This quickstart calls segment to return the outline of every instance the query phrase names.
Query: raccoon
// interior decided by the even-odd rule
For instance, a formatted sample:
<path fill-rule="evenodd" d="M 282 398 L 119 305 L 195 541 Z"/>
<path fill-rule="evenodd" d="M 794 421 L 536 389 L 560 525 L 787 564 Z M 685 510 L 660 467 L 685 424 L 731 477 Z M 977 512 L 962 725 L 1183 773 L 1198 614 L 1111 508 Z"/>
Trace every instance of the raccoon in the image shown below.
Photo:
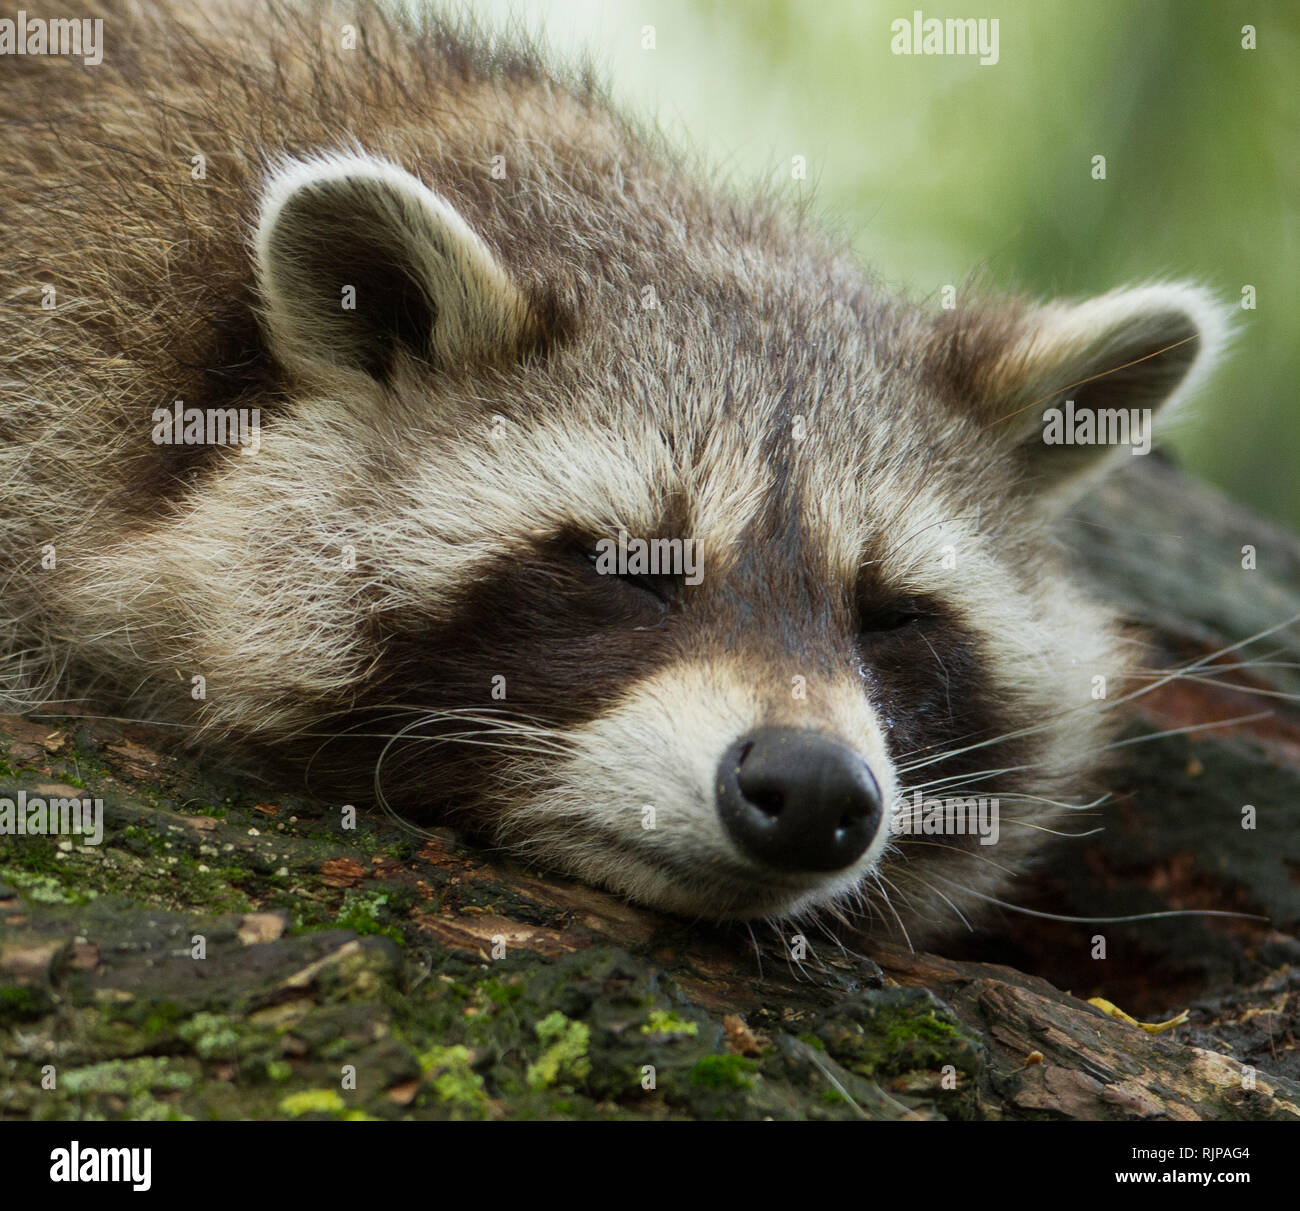
<path fill-rule="evenodd" d="M 325 796 L 368 795 L 412 822 L 447 821 L 523 857 L 661 910 L 716 920 L 840 913 L 922 940 L 967 919 L 1029 862 L 1046 828 L 1094 788 L 1136 639 L 1072 579 L 1053 524 L 1126 447 L 1045 438 L 1045 417 L 1093 424 L 1170 409 L 1199 388 L 1225 339 L 1223 308 L 1199 285 L 1154 282 L 1071 303 L 963 293 L 954 308 L 886 293 L 838 239 L 778 189 L 737 189 L 616 109 L 590 69 L 556 67 L 535 44 L 490 35 L 463 17 L 412 17 L 369 5 L 93 3 L 81 7 L 104 24 L 103 64 L 34 55 L 1 63 L 0 464 L 7 698 L 14 709 L 67 700 L 181 727 L 188 736 L 302 770 Z M 997 839 L 918 827 L 929 802 L 997 800 L 1005 823 Z"/>

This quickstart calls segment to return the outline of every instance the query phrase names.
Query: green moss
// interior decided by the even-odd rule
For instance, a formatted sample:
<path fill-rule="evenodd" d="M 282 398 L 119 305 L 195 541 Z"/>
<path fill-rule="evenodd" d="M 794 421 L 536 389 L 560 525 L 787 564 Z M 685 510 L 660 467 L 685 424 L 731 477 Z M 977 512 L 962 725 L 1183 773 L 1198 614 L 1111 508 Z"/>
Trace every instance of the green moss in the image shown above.
<path fill-rule="evenodd" d="M 405 942 L 400 930 L 391 923 L 392 913 L 388 906 L 389 894 L 349 892 L 336 918 L 337 925 L 353 930 L 360 935 L 385 935 L 400 945 Z"/>
<path fill-rule="evenodd" d="M 47 999 L 35 990 L 24 986 L 0 986 L 0 1025 L 7 1025 L 36 1020 L 43 1016 L 47 1007 Z"/>
<path fill-rule="evenodd" d="M 980 1062 L 978 1045 L 931 995 L 921 990 L 889 989 L 875 992 L 842 1013 L 824 1019 L 816 1032 L 831 1054 L 851 1070 L 865 1076 L 894 1075 L 917 1069 L 937 1069 L 948 1063 L 971 1075 L 978 1070 Z"/>
<path fill-rule="evenodd" d="M 38 835 L 24 837 L 12 847 L 14 868 L 33 874 L 51 874 L 66 873 L 60 858 L 56 843 L 51 837 Z"/>
<path fill-rule="evenodd" d="M 489 979 L 482 982 L 478 987 L 478 993 L 488 1003 L 503 1008 L 508 1006 L 517 1001 L 524 995 L 524 985 L 522 980 L 516 979 L 508 981 L 502 981 L 495 979 Z"/>
<path fill-rule="evenodd" d="M 525 1078 L 530 1089 L 537 1090 L 547 1089 L 566 1082 L 562 1087 L 569 1088 L 571 1084 L 583 1082 L 590 1073 L 591 1067 L 587 1052 L 590 1040 L 590 1030 L 584 1023 L 572 1021 L 556 1010 L 537 1023 L 534 1029 L 545 1049 L 537 1061 L 528 1067 Z"/>
<path fill-rule="evenodd" d="M 14 867 L 7 866 L 0 871 L 1 876 L 25 893 L 27 898 L 38 903 L 83 905 L 97 897 L 98 892 L 93 889 L 74 891 L 65 887 L 57 878 L 47 874 L 36 874 Z"/>
<path fill-rule="evenodd" d="M 185 1010 L 179 1005 L 173 1002 L 161 1001 L 151 1005 L 147 1016 L 140 1027 L 148 1034 L 154 1036 L 172 1032 L 187 1015 Z"/>
<path fill-rule="evenodd" d="M 193 1084 L 194 1078 L 190 1073 L 173 1067 L 173 1061 L 165 1057 L 148 1056 L 130 1059 L 109 1061 L 69 1071 L 59 1077 L 59 1086 L 63 1091 L 75 1095 L 98 1094 L 113 1094 L 139 1097 L 154 1091 L 178 1092 L 188 1090 Z"/>
<path fill-rule="evenodd" d="M 194 1121 L 192 1116 L 181 1111 L 171 1104 L 159 1101 L 147 1095 L 142 1095 L 131 1099 L 124 1117 L 131 1121 Z"/>
<path fill-rule="evenodd" d="M 728 1088 L 747 1089 L 752 1087 L 754 1083 L 750 1076 L 758 1067 L 757 1062 L 746 1057 L 729 1054 L 716 1054 L 702 1057 L 693 1065 L 689 1073 L 689 1079 L 692 1084 L 705 1088 L 718 1089 Z"/>
<path fill-rule="evenodd" d="M 164 836 L 155 830 L 136 825 L 129 825 L 122 832 L 123 837 L 134 843 L 130 848 L 136 851 L 161 854 L 166 851 L 167 842 Z"/>
<path fill-rule="evenodd" d="M 420 1065 L 437 1100 L 459 1111 L 467 1112 L 476 1117 L 485 1117 L 488 1107 L 488 1099 L 482 1078 L 471 1069 L 473 1054 L 466 1046 L 433 1047 L 420 1056 Z"/>
<path fill-rule="evenodd" d="M 331 1089 L 311 1089 L 288 1095 L 281 1099 L 278 1106 L 281 1113 L 294 1117 L 315 1113 L 337 1115 L 343 1114 L 347 1109 L 339 1092 Z"/>
<path fill-rule="evenodd" d="M 699 1032 L 698 1023 L 679 1017 L 671 1011 L 656 1010 L 651 1013 L 647 1022 L 640 1027 L 641 1033 L 649 1035 L 675 1035 L 697 1036 Z"/>
<path fill-rule="evenodd" d="M 924 1015 L 901 1017 L 890 1026 L 885 1036 L 886 1046 L 891 1050 L 900 1051 L 910 1044 L 935 1050 L 957 1040 L 958 1036 L 954 1025 L 937 1017 L 931 1012 Z"/>
<path fill-rule="evenodd" d="M 233 1020 L 226 1016 L 200 1011 L 178 1029 L 179 1036 L 190 1044 L 200 1059 L 232 1058 L 240 1037 L 235 1029 Z"/>

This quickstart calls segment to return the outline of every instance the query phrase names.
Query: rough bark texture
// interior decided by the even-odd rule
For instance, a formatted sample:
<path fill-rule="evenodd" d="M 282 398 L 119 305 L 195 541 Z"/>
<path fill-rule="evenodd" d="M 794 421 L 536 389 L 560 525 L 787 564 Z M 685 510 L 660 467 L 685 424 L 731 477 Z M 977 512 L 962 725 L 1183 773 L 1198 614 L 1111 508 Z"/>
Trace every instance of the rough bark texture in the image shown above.
<path fill-rule="evenodd" d="M 675 921 L 466 847 L 449 833 L 414 839 L 377 814 L 342 829 L 338 810 L 186 756 L 149 728 L 81 717 L 3 718 L 3 792 L 89 794 L 104 799 L 107 835 L 98 848 L 63 839 L 0 837 L 0 1118 L 157 1117 L 675 1117 L 1220 1119 L 1300 1117 L 1300 714 L 1277 691 L 1300 693 L 1300 632 L 1292 626 L 1243 650 L 1268 667 L 1223 668 L 1206 681 L 1179 680 L 1145 696 L 1128 736 L 1270 712 L 1253 721 L 1135 744 L 1115 776 L 1116 796 L 1086 823 L 1104 834 L 1059 843 L 1015 902 L 1041 912 L 1108 917 L 1172 909 L 1230 909 L 1268 920 L 1181 917 L 1112 925 L 1065 924 L 1001 911 L 936 955 L 815 936 L 801 965 L 778 938 Z M 1080 512 L 1069 537 L 1089 575 L 1157 638 L 1152 667 L 1201 657 L 1300 614 L 1300 544 L 1149 458 L 1139 474 L 1121 474 Z M 1189 1024 L 1153 1036 L 1080 1000 L 1094 995 L 1148 1021 L 1190 1009 Z M 1258 570 L 1241 568 L 1245 544 L 1257 548 Z M 1242 828 L 1244 805 L 1257 808 L 1256 828 Z M 1092 958 L 1094 936 L 1104 935 L 1107 958 Z"/>

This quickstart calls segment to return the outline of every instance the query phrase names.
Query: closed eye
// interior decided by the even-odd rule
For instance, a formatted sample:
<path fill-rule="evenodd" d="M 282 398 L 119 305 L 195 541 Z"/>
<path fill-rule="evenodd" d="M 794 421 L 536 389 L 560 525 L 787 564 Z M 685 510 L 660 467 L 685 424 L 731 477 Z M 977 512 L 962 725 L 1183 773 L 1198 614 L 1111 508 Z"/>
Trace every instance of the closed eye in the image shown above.
<path fill-rule="evenodd" d="M 596 550 L 594 543 L 574 543 L 574 549 L 586 562 L 594 573 L 602 578 L 640 591 L 654 597 L 665 609 L 676 601 L 676 578 L 671 575 L 649 575 L 618 570 L 614 560 Z"/>
<path fill-rule="evenodd" d="M 898 631 L 934 615 L 925 603 L 918 598 L 905 597 L 860 607 L 858 617 L 858 630 L 861 635 L 885 634 Z"/>

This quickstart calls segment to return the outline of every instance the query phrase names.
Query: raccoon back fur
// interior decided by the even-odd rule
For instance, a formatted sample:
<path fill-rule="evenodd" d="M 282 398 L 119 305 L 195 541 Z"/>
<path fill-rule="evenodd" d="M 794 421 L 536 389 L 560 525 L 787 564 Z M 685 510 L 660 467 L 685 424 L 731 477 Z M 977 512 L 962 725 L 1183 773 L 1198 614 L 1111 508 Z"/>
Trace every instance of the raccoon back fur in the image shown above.
<path fill-rule="evenodd" d="M 312 785 L 337 798 L 368 792 L 410 820 L 457 822 L 494 843 L 649 905 L 713 919 L 859 910 L 915 940 L 962 921 L 1026 863 L 1052 820 L 1093 787 L 1134 641 L 1069 578 L 1052 524 L 1108 462 L 1106 446 L 1044 442 L 1045 410 L 1155 409 L 1188 396 L 1213 362 L 1225 326 L 1214 298 L 1194 285 L 1151 283 L 1076 303 L 964 298 L 954 310 L 891 298 L 832 237 L 776 191 L 731 192 L 615 109 L 587 73 L 556 70 L 532 45 L 495 39 L 461 20 L 401 17 L 370 7 L 95 2 L 81 7 L 105 23 L 101 66 L 38 55 L 0 61 L 0 293 L 0 465 L 6 696 L 18 708 L 71 699 L 172 724 L 312 770 Z M 996 843 L 915 829 L 925 802 L 997 798 L 1006 822 Z M 213 438 L 212 419 L 254 436 Z"/>

